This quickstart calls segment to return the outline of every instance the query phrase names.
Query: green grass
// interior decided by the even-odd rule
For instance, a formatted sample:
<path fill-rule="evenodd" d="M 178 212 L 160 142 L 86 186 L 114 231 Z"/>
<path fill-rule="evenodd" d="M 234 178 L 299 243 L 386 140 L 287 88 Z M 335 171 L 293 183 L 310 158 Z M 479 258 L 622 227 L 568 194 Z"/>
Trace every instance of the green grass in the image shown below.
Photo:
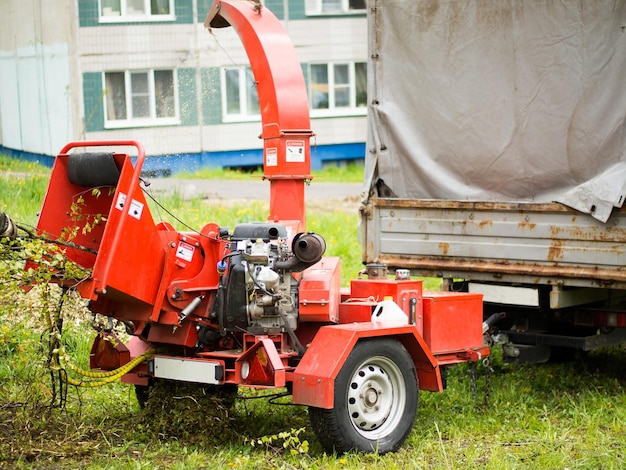
<path fill-rule="evenodd" d="M 214 469 L 304 468 L 321 469 L 513 469 L 617 469 L 626 468 L 626 350 L 612 347 L 566 363 L 522 366 L 504 364 L 495 356 L 488 403 L 484 403 L 487 384 L 485 367 L 479 366 L 476 397 L 473 393 L 465 364 L 449 370 L 447 390 L 442 394 L 422 392 L 414 428 L 402 450 L 388 455 L 330 455 L 323 452 L 309 426 L 305 407 L 273 405 L 266 399 L 237 400 L 234 408 L 226 411 L 186 393 L 174 394 L 154 409 L 140 410 L 131 386 L 119 382 L 95 389 L 69 388 L 65 410 L 47 407 L 53 395 L 44 356 L 47 338 L 43 326 L 44 309 L 6 277 L 9 271 L 4 264 L 0 268 L 0 396 L 0 468 L 189 469 L 201 468 Z M 231 228 L 239 222 L 264 220 L 268 214 L 265 202 L 234 206 L 197 200 L 186 201 L 174 194 L 160 201 L 178 218 L 195 229 L 210 221 Z M 325 236 L 329 254 L 341 256 L 344 266 L 344 285 L 360 268 L 360 249 L 357 239 L 357 215 L 343 212 L 327 215 L 324 211 L 309 214 L 309 228 Z M 13 178 L 1 178 L 0 182 L 1 208 L 17 220 L 29 220 L 40 206 L 46 181 L 30 184 Z M 69 304 L 63 342 L 84 368 L 93 336 L 88 317 Z M 270 392 L 239 391 L 248 399 Z M 171 217 L 161 209 L 152 208 L 156 219 Z M 270 437 L 285 430 L 291 441 Z M 251 445 L 264 436 L 266 444 Z"/>
<path fill-rule="evenodd" d="M 0 154 L 0 172 L 24 173 L 35 174 L 49 174 L 50 168 L 40 164 L 19 159 Z"/>
<path fill-rule="evenodd" d="M 44 166 L 0 155 L 0 210 L 8 214 L 16 222 L 31 225 L 36 224 L 37 212 L 41 206 L 49 178 L 50 169 Z"/>
<path fill-rule="evenodd" d="M 194 399 L 181 395 L 162 405 L 162 414 L 150 414 L 139 409 L 130 386 L 118 383 L 94 390 L 70 390 L 66 411 L 43 411 L 42 407 L 9 405 L 4 391 L 14 382 L 45 381 L 45 375 L 20 375 L 3 383 L 0 413 L 0 465 L 15 468 L 73 468 L 82 467 L 108 469 L 145 468 L 210 469 L 301 468 L 359 469 L 372 467 L 384 469 L 509 469 L 624 468 L 626 439 L 626 396 L 624 392 L 626 351 L 613 347 L 572 363 L 528 366 L 497 365 L 491 380 L 489 403 L 484 405 L 485 371 L 480 367 L 476 399 L 472 395 L 466 366 L 457 366 L 449 372 L 448 390 L 441 394 L 421 392 L 417 423 L 401 451 L 383 456 L 354 454 L 330 455 L 323 452 L 310 429 L 305 407 L 272 405 L 266 400 L 238 400 L 234 408 L 216 420 L 214 410 L 201 406 Z M 250 443 L 260 437 L 303 428 L 295 443 L 284 448 L 280 438 L 255 447 Z M 305 440 L 310 445 L 305 453 L 297 451 Z M 166 410 L 175 406 L 182 407 L 180 413 L 172 414 Z M 33 391 L 21 398 L 33 399 Z M 88 331 L 85 327 L 84 341 L 88 342 Z M 248 398 L 256 394 L 242 391 Z"/>
<path fill-rule="evenodd" d="M 359 183 L 363 181 L 363 165 L 351 163 L 346 165 L 339 165 L 335 166 L 331 165 L 327 166 L 322 170 L 312 171 L 312 176 L 317 180 L 325 182 L 344 182 Z M 245 170 L 213 168 L 206 168 L 193 172 L 181 172 L 173 175 L 174 178 L 197 179 L 246 179 L 252 176 L 257 176 L 261 177 L 263 173 L 261 168 L 255 167 L 249 170 Z"/>

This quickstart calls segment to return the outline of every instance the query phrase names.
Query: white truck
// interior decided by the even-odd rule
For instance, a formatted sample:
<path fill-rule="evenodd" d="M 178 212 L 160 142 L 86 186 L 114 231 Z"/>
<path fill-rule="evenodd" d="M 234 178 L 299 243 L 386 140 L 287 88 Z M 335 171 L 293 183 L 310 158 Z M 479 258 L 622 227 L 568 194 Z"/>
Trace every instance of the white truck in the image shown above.
<path fill-rule="evenodd" d="M 486 315 L 504 312 L 499 324 L 505 359 L 520 362 L 541 362 L 572 349 L 589 350 L 626 341 L 626 209 L 622 209 L 626 186 L 626 0 L 583 0 L 572 2 L 521 0 L 416 1 L 370 0 L 368 7 L 369 48 L 367 153 L 361 211 L 363 262 L 409 269 L 413 275 L 441 277 L 443 289 L 483 293 Z"/>

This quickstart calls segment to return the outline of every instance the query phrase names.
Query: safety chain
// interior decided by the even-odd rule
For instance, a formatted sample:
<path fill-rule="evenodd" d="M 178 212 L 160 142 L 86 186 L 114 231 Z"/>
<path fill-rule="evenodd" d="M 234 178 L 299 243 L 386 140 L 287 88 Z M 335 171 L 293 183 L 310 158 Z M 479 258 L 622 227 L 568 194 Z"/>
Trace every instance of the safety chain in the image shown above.
<path fill-rule="evenodd" d="M 483 360 L 483 365 L 486 369 L 485 382 L 485 391 L 483 407 L 488 407 L 490 396 L 491 380 L 494 369 L 491 367 L 489 358 L 488 357 Z"/>
<path fill-rule="evenodd" d="M 477 387 L 476 383 L 477 377 L 477 362 L 468 362 L 468 373 L 470 380 L 470 390 L 473 402 L 476 402 L 477 394 Z"/>
<path fill-rule="evenodd" d="M 486 358 L 481 362 L 485 369 L 485 393 L 483 403 L 484 408 L 488 406 L 490 397 L 491 381 L 492 375 L 495 370 L 491 367 L 489 358 Z M 470 390 L 473 402 L 477 403 L 477 362 L 470 362 L 468 365 L 468 373 L 470 380 Z"/>

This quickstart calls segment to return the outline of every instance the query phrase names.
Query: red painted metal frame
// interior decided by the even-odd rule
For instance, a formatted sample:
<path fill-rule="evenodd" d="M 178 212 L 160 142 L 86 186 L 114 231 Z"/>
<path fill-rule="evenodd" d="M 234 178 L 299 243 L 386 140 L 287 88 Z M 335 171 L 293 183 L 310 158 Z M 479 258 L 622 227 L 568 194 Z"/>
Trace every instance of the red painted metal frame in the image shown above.
<path fill-rule="evenodd" d="M 264 177 L 270 180 L 270 220 L 282 222 L 298 231 L 306 230 L 304 194 L 305 181 L 310 179 L 310 138 L 313 134 L 310 128 L 309 107 L 304 77 L 295 49 L 282 25 L 274 15 L 260 4 L 238 0 L 224 0 L 213 3 L 204 23 L 207 28 L 233 27 L 239 36 L 247 53 L 255 79 L 261 111 L 262 125 L 261 136 L 264 142 Z"/>
<path fill-rule="evenodd" d="M 423 296 L 423 309 L 424 313 L 423 330 L 423 338 L 428 343 L 431 350 L 435 356 L 463 351 L 481 346 L 483 342 L 482 322 L 483 316 L 483 295 L 476 293 L 458 292 L 424 291 Z"/>
<path fill-rule="evenodd" d="M 138 142 L 133 140 L 99 140 L 95 141 L 85 141 L 71 142 L 64 146 L 55 160 L 51 176 L 37 224 L 37 230 L 60 238 L 64 229 L 77 224 L 77 221 L 71 220 L 67 214 L 76 196 L 82 194 L 85 201 L 85 207 L 89 206 L 89 213 L 98 213 L 116 219 L 107 224 L 100 224 L 94 227 L 94 231 L 87 235 L 78 232 L 73 242 L 98 250 L 101 254 L 97 257 L 78 250 L 68 249 L 68 255 L 71 259 L 88 268 L 94 267 L 98 274 L 88 283 L 81 284 L 84 296 L 94 300 L 96 293 L 106 288 L 113 263 L 117 261 L 116 256 L 103 256 L 100 241 L 106 235 L 110 242 L 110 253 L 116 252 L 124 237 L 128 218 L 120 210 L 116 215 L 109 212 L 114 204 L 119 188 L 113 196 L 106 194 L 94 197 L 83 187 L 71 184 L 67 176 L 66 162 L 70 151 L 77 148 L 96 147 L 135 147 L 137 151 L 137 160 L 133 168 L 127 155 L 115 154 L 116 163 L 121 166 L 120 180 L 128 181 L 125 186 L 126 196 L 128 201 L 143 197 L 139 187 L 139 178 L 145 155 L 144 147 Z M 113 235 L 109 234 L 106 227 L 114 224 Z"/>
<path fill-rule="evenodd" d="M 395 325 L 380 323 L 353 323 L 325 326 L 319 329 L 293 374 L 293 403 L 329 409 L 334 407 L 334 381 L 357 341 L 369 338 L 384 337 L 393 337 L 402 343 L 415 362 L 420 389 L 435 391 L 444 391 L 438 360 L 431 354 L 428 346 L 421 337 L 414 325 Z"/>
<path fill-rule="evenodd" d="M 246 349 L 237 359 L 235 363 L 236 378 L 240 379 L 239 385 L 251 385 L 258 388 L 265 387 L 284 387 L 286 384 L 286 366 L 283 361 L 288 355 L 281 355 L 277 349 L 274 341 L 268 337 L 261 336 L 255 338 L 256 342 Z M 242 367 L 245 362 L 249 365 L 249 373 L 247 377 L 242 377 Z"/>
<path fill-rule="evenodd" d="M 79 294 L 92 300 L 92 311 L 108 315 L 114 311 L 116 318 L 137 322 L 137 328 L 147 321 L 154 322 L 148 336 L 148 341 L 194 346 L 196 342 L 195 330 L 191 324 L 179 325 L 178 313 L 197 297 L 203 298 L 195 313 L 206 317 L 208 308 L 218 284 L 218 274 L 214 266 L 224 253 L 227 242 L 219 238 L 219 227 L 215 224 L 207 224 L 199 234 L 175 231 L 169 224 L 155 224 L 139 185 L 142 166 L 145 156 L 143 148 L 137 141 L 116 140 L 73 142 L 65 146 L 57 157 L 38 223 L 37 230 L 60 238 L 66 228 L 78 229 L 75 241 L 97 251 L 98 255 L 71 248 L 67 249 L 68 257 L 85 267 L 92 268 L 92 276 L 78 285 Z M 137 147 L 138 155 L 134 166 L 128 154 L 114 153 L 113 157 L 121 171 L 116 186 L 94 197 L 90 188 L 73 184 L 68 179 L 66 163 L 72 148 L 109 147 Z M 85 235 L 81 229 L 84 222 L 66 215 L 79 196 L 83 198 L 80 217 L 90 214 L 100 214 L 107 220 Z M 176 247 L 182 243 L 190 247 L 190 259 L 175 256 Z M 133 207 L 142 208 L 139 213 L 133 212 Z M 176 334 L 172 333 L 172 327 L 177 327 Z"/>
<path fill-rule="evenodd" d="M 320 261 L 303 272 L 299 285 L 299 317 L 301 322 L 322 322 L 339 323 L 339 305 L 341 301 L 341 284 L 340 257 L 325 257 Z"/>
<path fill-rule="evenodd" d="M 138 153 L 134 171 L 128 189 L 127 197 L 129 202 L 134 198 L 139 187 L 140 176 L 145 157 L 145 151 L 142 144 L 133 140 L 116 140 L 114 141 L 85 141 L 71 142 L 64 146 L 60 153 L 65 155 L 72 149 L 78 147 L 101 146 L 128 146 L 135 147 Z M 122 238 L 127 217 L 123 217 L 116 228 L 112 243 L 113 246 L 117 246 Z M 103 286 L 106 286 L 108 275 L 111 266 L 112 258 L 110 256 L 101 271 L 102 275 L 101 282 Z"/>

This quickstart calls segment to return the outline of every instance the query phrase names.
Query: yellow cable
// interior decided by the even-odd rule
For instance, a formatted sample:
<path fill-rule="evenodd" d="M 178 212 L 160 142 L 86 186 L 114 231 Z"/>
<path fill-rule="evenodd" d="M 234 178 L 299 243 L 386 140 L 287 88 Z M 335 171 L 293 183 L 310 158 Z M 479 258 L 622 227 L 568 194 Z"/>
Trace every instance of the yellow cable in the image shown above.
<path fill-rule="evenodd" d="M 85 370 L 72 363 L 65 353 L 65 351 L 60 351 L 58 356 L 62 357 L 67 367 L 79 375 L 91 378 L 107 378 L 116 375 L 120 369 L 125 368 L 131 369 L 146 359 L 156 351 L 152 350 L 144 353 L 117 369 L 110 371 L 103 372 L 101 371 L 97 371 Z"/>
<path fill-rule="evenodd" d="M 65 379 L 69 384 L 77 386 L 94 387 L 105 385 L 110 383 L 120 378 L 138 365 L 146 360 L 158 350 L 151 350 L 147 351 L 115 370 L 105 372 L 93 371 L 89 371 L 82 369 L 69 361 L 65 351 L 62 349 L 57 352 L 59 358 L 63 358 L 66 367 L 76 373 L 90 379 L 105 379 L 99 381 L 87 380 L 85 381 L 72 378 L 66 375 Z"/>

